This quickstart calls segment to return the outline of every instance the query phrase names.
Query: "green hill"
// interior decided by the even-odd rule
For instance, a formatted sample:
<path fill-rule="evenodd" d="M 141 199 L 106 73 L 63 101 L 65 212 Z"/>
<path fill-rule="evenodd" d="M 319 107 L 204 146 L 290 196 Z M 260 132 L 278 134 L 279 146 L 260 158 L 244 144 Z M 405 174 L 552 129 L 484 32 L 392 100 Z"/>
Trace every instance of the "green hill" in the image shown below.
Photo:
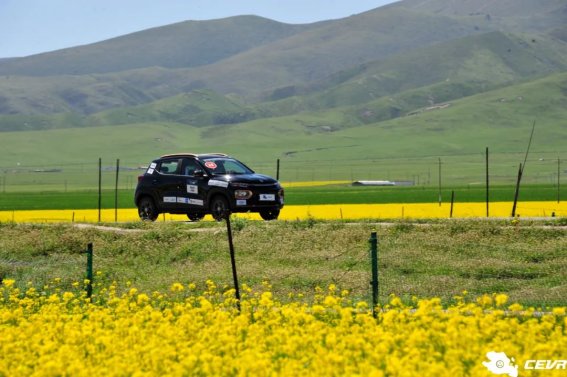
<path fill-rule="evenodd" d="M 311 30 L 255 48 L 205 66 L 191 68 L 169 69 L 155 67 L 96 75 L 36 77 L 0 76 L 0 114 L 34 114 L 61 112 L 72 112 L 88 114 L 112 108 L 142 104 L 197 89 L 211 89 L 223 94 L 236 93 L 249 96 L 270 88 L 315 80 L 335 72 L 366 61 L 410 50 L 437 42 L 483 32 L 471 24 L 452 17 L 429 14 L 406 9 L 379 9 L 332 22 Z"/>
<path fill-rule="evenodd" d="M 266 94 L 266 98 L 274 100 L 297 94 L 302 95 L 316 93 L 309 97 L 322 107 L 335 107 L 362 103 L 384 96 L 407 90 L 448 81 L 462 83 L 501 83 L 524 77 L 549 74 L 567 69 L 567 44 L 543 35 L 531 35 L 490 32 L 481 35 L 452 40 L 408 52 L 379 59 L 349 68 L 308 84 L 279 88 Z"/>
<path fill-rule="evenodd" d="M 406 158 L 423 156 L 480 153 L 488 145 L 497 153 L 522 152 L 525 148 L 532 121 L 537 119 L 538 125 L 532 146 L 534 151 L 566 151 L 567 137 L 564 132 L 564 121 L 567 117 L 567 73 L 560 73 L 541 79 L 488 92 L 433 106 L 396 119 L 334 131 L 332 125 L 342 125 L 345 119 L 332 113 L 302 114 L 276 118 L 266 121 L 261 119 L 239 124 L 198 128 L 171 122 L 165 122 L 106 127 L 3 133 L 3 167 L 20 162 L 27 165 L 93 161 L 102 154 L 107 159 L 119 158 L 130 161 L 144 161 L 163 153 L 181 151 L 195 151 L 200 152 L 220 149 L 248 161 L 270 161 L 283 157 L 285 163 L 313 160 L 324 165 L 336 160 L 347 166 L 352 158 Z M 310 169 L 313 164 L 304 166 L 299 164 L 297 169 Z"/>
<path fill-rule="evenodd" d="M 46 115 L 16 115 L 0 117 L 0 131 L 23 131 L 68 128 L 98 127 L 112 125 L 120 125 L 159 122 L 172 122 L 198 125 L 223 124 L 230 123 L 224 114 L 237 114 L 242 108 L 223 96 L 211 91 L 202 90 L 189 92 L 145 105 L 109 110 L 88 116 L 71 113 L 61 113 Z"/>
<path fill-rule="evenodd" d="M 553 31 L 549 32 L 549 35 L 560 40 L 564 42 L 567 42 L 567 26 L 563 26 L 565 27 L 554 29 Z"/>
<path fill-rule="evenodd" d="M 43 76 L 66 75 L 83 75 L 95 73 L 108 73 L 157 66 L 165 68 L 181 68 L 207 65 L 240 53 L 308 30 L 326 25 L 328 21 L 306 25 L 290 25 L 255 16 L 239 16 L 222 19 L 206 21 L 187 21 L 142 31 L 100 42 L 26 57 L 0 63 L 0 75 Z"/>
<path fill-rule="evenodd" d="M 531 16 L 538 13 L 547 13 L 556 11 L 559 9 L 567 9 L 567 3 L 563 0 L 540 0 L 536 1 L 530 0 L 476 0 L 472 1 L 452 0 L 430 0 L 426 1 L 420 0 L 402 0 L 387 7 L 400 7 L 414 9 L 421 11 L 451 15 L 473 15 L 479 13 L 502 17 L 505 16 Z"/>
<path fill-rule="evenodd" d="M 314 91 L 310 95 L 298 96 L 247 106 L 235 97 L 227 97 L 211 91 L 193 91 L 143 105 L 100 112 L 87 117 L 73 114 L 59 114 L 40 116 L 15 115 L 3 117 L 0 126 L 0 131 L 6 131 L 116 125 L 162 121 L 180 123 L 200 127 L 214 125 L 241 123 L 255 119 L 272 118 L 309 112 L 327 112 L 316 116 L 340 119 L 342 123 L 333 122 L 332 130 L 389 120 L 406 114 L 416 109 L 472 95 L 512 84 L 531 76 L 544 76 L 550 73 L 567 70 L 567 45 L 550 37 L 492 32 L 445 42 L 412 51 L 383 58 L 337 73 L 327 78 L 305 86 L 280 88 L 267 97 L 283 96 L 287 93 Z"/>

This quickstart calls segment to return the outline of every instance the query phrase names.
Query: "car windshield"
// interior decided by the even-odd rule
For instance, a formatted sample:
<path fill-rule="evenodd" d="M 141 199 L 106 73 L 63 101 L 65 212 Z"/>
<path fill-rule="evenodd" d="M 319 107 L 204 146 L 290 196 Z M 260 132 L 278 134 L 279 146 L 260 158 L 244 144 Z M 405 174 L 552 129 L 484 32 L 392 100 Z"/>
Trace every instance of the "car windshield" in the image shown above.
<path fill-rule="evenodd" d="M 205 166 L 209 172 L 213 175 L 238 174 L 253 174 L 254 172 L 249 169 L 237 160 L 229 158 L 217 157 L 212 158 L 207 158 L 202 160 Z"/>

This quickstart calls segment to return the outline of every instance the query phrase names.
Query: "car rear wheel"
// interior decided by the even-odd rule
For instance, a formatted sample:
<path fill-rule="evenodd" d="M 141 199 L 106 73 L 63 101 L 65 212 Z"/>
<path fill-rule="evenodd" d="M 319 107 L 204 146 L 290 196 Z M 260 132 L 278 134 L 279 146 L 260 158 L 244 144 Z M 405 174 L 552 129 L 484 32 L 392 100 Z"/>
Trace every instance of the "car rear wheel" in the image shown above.
<path fill-rule="evenodd" d="M 280 210 L 268 210 L 266 211 L 260 211 L 260 215 L 264 221 L 265 220 L 268 221 L 277 219 L 280 213 Z"/>
<path fill-rule="evenodd" d="M 203 219 L 205 215 L 206 214 L 191 213 L 186 215 L 188 217 L 190 221 L 195 222 L 197 222 Z"/>
<path fill-rule="evenodd" d="M 148 197 L 144 197 L 139 203 L 138 208 L 139 216 L 142 221 L 154 221 L 158 218 L 159 213 L 155 204 L 153 200 Z"/>
<path fill-rule="evenodd" d="M 222 221 L 225 217 L 225 212 L 229 209 L 227 200 L 223 197 L 222 196 L 218 196 L 216 197 L 215 197 L 211 204 L 211 213 L 213 218 L 217 221 Z"/>

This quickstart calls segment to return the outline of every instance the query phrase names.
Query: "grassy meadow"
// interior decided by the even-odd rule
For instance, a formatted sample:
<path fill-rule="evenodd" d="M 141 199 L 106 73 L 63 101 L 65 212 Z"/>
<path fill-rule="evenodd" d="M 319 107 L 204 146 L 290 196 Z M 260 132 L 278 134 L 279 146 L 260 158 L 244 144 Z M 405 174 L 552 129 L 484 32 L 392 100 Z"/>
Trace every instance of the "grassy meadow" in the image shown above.
<path fill-rule="evenodd" d="M 421 298 L 440 297 L 447 303 L 467 290 L 470 301 L 482 294 L 505 293 L 511 302 L 537 307 L 566 304 L 566 230 L 552 227 L 545 229 L 536 223 L 527 222 L 516 228 L 505 222 L 468 221 L 441 221 L 420 225 L 398 222 L 393 226 L 378 227 L 380 300 L 385 303 L 392 292 L 410 303 L 412 295 Z M 0 279 L 15 279 L 23 288 L 28 280 L 39 286 L 48 285 L 56 278 L 61 278 L 60 289 L 73 289 L 72 283 L 83 280 L 86 257 L 81 252 L 90 241 L 94 244 L 94 269 L 101 272 L 94 278 L 105 287 L 117 280 L 125 290 L 127 280 L 141 292 L 166 291 L 175 282 L 196 284 L 199 290 L 204 290 L 208 278 L 220 287 L 231 286 L 232 277 L 224 224 L 210 224 L 199 232 L 186 223 L 122 224 L 123 232 L 104 231 L 92 228 L 78 229 L 69 225 L 23 225 L 2 223 L 0 235 Z M 335 284 L 339 290 L 347 289 L 356 300 L 369 300 L 370 262 L 368 256 L 368 240 L 374 224 L 346 225 L 339 222 L 295 221 L 282 221 L 274 223 L 252 222 L 242 219 L 234 219 L 233 224 L 237 264 L 241 283 L 258 290 L 265 280 L 272 284 L 274 296 L 284 301 L 289 293 L 304 294 L 307 301 L 312 300 L 316 288 Z"/>

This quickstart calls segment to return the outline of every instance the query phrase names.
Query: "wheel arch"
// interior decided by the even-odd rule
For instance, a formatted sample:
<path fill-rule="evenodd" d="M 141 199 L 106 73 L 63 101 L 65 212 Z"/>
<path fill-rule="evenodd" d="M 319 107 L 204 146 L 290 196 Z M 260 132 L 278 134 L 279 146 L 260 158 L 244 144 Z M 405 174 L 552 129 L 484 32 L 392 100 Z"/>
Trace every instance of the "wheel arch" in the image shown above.
<path fill-rule="evenodd" d="M 153 192 L 144 191 L 137 193 L 137 194 L 135 198 L 135 203 L 136 207 L 138 207 L 142 199 L 146 198 L 147 197 L 153 200 L 154 204 L 155 204 L 157 209 L 161 211 L 161 208 L 158 201 L 156 196 Z"/>
<path fill-rule="evenodd" d="M 227 202 L 228 205 L 231 210 L 233 209 L 232 207 L 230 198 L 223 192 L 219 190 L 211 193 L 208 198 L 207 202 L 207 206 L 209 211 L 211 210 L 212 202 L 213 204 L 214 199 L 220 196 L 224 198 Z"/>

